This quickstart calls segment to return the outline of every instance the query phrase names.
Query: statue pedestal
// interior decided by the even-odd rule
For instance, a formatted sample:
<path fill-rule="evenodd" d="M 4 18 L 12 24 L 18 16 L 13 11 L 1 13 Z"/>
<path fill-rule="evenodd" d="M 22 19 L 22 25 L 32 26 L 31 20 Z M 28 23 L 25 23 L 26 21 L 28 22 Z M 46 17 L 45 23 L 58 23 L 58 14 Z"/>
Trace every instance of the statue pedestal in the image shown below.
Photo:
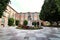
<path fill-rule="evenodd" d="M 28 24 L 27 26 L 32 27 L 32 23 L 29 19 Z"/>

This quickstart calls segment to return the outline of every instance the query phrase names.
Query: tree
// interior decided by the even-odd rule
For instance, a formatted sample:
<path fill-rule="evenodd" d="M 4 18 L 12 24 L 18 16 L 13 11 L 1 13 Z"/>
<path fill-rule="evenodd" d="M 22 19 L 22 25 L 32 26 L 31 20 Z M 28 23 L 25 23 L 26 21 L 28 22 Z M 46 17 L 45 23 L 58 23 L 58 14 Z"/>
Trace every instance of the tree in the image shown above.
<path fill-rule="evenodd" d="M 6 7 L 10 1 L 11 0 L 0 0 L 0 19 L 2 17 L 3 13 L 6 9 Z"/>
<path fill-rule="evenodd" d="M 60 13 L 60 0 L 56 0 L 56 4 L 59 9 L 58 10 Z"/>
<path fill-rule="evenodd" d="M 42 8 L 41 12 L 39 16 L 41 20 L 45 21 L 49 21 L 51 23 L 53 22 L 51 21 L 56 22 L 57 22 L 57 26 L 58 25 L 58 21 L 60 21 L 60 14 L 59 16 L 60 12 L 59 14 L 58 9 L 56 2 L 56 0 L 45 0 L 43 5 Z"/>
<path fill-rule="evenodd" d="M 8 25 L 11 26 L 14 24 L 14 19 L 13 18 L 9 18 L 8 21 Z"/>

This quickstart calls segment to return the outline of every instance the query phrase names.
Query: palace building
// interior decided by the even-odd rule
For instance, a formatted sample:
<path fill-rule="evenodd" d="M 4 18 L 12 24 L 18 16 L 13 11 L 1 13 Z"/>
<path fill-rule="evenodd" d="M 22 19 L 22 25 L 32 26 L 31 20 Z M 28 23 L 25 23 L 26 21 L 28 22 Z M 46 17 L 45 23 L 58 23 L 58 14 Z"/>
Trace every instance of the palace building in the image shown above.
<path fill-rule="evenodd" d="M 39 12 L 20 12 L 20 21 L 22 22 L 19 22 L 23 24 L 24 19 L 25 20 L 29 20 L 28 21 L 30 20 L 31 22 L 36 21 L 40 20 L 39 19 Z"/>
<path fill-rule="evenodd" d="M 4 12 L 4 14 L 2 18 L 0 20 L 0 25 L 3 24 L 6 26 L 8 25 L 8 18 L 14 18 L 15 19 L 14 22 L 15 25 L 15 20 L 19 20 L 21 25 L 22 23 L 23 25 L 23 21 L 26 20 L 28 21 L 31 20 L 31 22 L 36 21 L 40 20 L 39 19 L 39 12 L 21 12 L 19 13 L 15 10 L 9 5 L 5 8 L 7 8 Z"/>
<path fill-rule="evenodd" d="M 6 8 L 6 10 L 5 10 L 3 15 L 0 21 L 0 25 L 3 24 L 6 26 L 8 25 L 8 18 L 14 18 L 15 20 L 15 14 L 19 13 L 13 9 L 9 4 Z"/>

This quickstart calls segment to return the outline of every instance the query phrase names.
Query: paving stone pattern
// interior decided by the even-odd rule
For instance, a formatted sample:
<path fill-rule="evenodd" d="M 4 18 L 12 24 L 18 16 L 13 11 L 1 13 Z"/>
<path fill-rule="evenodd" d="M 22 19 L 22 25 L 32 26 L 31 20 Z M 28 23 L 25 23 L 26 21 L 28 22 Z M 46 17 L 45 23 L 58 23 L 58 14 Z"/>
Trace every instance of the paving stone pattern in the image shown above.
<path fill-rule="evenodd" d="M 43 29 L 35 30 L 23 30 L 17 29 L 14 27 L 7 27 L 1 28 L 0 26 L 0 40 L 60 40 L 60 28 L 56 28 L 50 27 L 52 28 L 48 27 L 43 27 Z"/>

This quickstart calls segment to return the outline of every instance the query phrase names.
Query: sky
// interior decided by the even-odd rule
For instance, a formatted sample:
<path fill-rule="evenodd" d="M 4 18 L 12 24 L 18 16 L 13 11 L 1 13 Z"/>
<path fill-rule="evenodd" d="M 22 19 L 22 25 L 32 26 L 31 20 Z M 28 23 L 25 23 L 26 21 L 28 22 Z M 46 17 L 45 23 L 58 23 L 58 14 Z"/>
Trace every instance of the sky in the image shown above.
<path fill-rule="evenodd" d="M 44 0 L 9 0 L 11 1 L 11 5 L 10 3 L 9 5 L 18 12 L 40 12 L 42 6 L 44 2 Z"/>

